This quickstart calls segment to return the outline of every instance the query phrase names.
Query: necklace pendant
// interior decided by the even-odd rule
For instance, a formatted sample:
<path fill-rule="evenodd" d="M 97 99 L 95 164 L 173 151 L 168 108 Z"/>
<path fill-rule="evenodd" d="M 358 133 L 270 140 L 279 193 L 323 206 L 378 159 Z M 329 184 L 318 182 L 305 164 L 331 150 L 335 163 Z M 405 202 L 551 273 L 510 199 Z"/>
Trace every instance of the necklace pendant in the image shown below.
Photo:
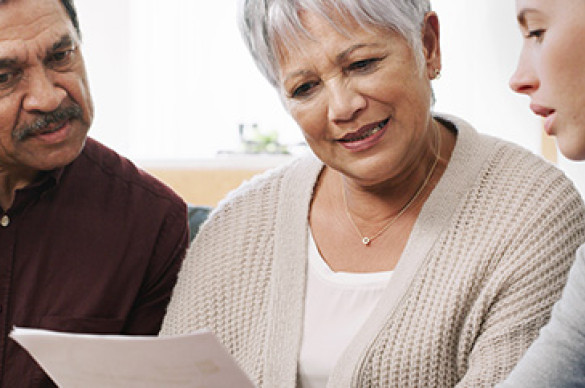
<path fill-rule="evenodd" d="M 365 246 L 369 246 L 371 242 L 371 240 L 367 237 L 363 237 L 362 242 Z"/>

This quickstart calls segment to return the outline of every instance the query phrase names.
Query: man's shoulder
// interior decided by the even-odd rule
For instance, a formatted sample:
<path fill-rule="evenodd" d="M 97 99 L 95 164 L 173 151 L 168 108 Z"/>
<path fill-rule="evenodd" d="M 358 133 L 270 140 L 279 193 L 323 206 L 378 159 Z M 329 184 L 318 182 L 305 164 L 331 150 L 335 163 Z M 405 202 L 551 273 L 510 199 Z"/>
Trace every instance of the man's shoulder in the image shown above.
<path fill-rule="evenodd" d="M 150 197 L 185 207 L 184 201 L 169 187 L 145 171 L 137 167 L 133 162 L 92 138 L 88 138 L 82 152 L 78 158 L 68 167 L 72 175 L 78 179 L 82 179 L 85 177 L 89 184 L 96 182 L 103 182 L 104 186 L 113 187 L 123 187 L 128 189 L 128 193 L 133 193 L 136 195 Z"/>

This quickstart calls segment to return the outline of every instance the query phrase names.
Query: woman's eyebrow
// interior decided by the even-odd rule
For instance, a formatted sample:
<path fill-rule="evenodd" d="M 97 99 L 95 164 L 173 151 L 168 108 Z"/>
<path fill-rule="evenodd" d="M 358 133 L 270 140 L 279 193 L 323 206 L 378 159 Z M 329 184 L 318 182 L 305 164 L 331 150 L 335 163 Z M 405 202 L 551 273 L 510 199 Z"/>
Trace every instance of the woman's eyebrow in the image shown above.
<path fill-rule="evenodd" d="M 336 56 L 336 60 L 338 64 L 339 63 L 343 62 L 346 58 L 348 56 L 353 52 L 361 48 L 368 46 L 368 45 L 361 43 L 353 45 Z"/>
<path fill-rule="evenodd" d="M 528 8 L 524 8 L 526 9 L 522 9 L 518 12 L 517 17 L 518 24 L 519 24 L 524 27 L 526 26 L 526 14 L 531 13 L 536 13 L 537 11 L 536 9 Z"/>

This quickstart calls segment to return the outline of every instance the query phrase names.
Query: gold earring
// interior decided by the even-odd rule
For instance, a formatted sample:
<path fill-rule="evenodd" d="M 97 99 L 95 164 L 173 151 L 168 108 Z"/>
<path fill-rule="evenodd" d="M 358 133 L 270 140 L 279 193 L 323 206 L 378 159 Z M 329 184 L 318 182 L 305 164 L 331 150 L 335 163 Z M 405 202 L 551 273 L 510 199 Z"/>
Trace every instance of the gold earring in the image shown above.
<path fill-rule="evenodd" d="M 441 78 L 441 70 L 440 68 L 436 68 L 435 70 L 434 68 L 434 73 L 432 78 L 433 80 L 437 80 Z"/>

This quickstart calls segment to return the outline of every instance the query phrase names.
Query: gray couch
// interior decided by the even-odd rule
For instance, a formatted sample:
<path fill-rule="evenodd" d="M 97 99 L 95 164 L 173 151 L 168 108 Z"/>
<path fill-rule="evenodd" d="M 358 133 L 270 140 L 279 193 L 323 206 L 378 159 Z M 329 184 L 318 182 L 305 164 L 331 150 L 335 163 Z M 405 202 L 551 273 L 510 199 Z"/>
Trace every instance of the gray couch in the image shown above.
<path fill-rule="evenodd" d="M 211 207 L 207 206 L 197 206 L 188 204 L 188 221 L 190 232 L 190 236 L 191 242 L 196 235 L 201 225 L 207 218 L 212 209 Z"/>

